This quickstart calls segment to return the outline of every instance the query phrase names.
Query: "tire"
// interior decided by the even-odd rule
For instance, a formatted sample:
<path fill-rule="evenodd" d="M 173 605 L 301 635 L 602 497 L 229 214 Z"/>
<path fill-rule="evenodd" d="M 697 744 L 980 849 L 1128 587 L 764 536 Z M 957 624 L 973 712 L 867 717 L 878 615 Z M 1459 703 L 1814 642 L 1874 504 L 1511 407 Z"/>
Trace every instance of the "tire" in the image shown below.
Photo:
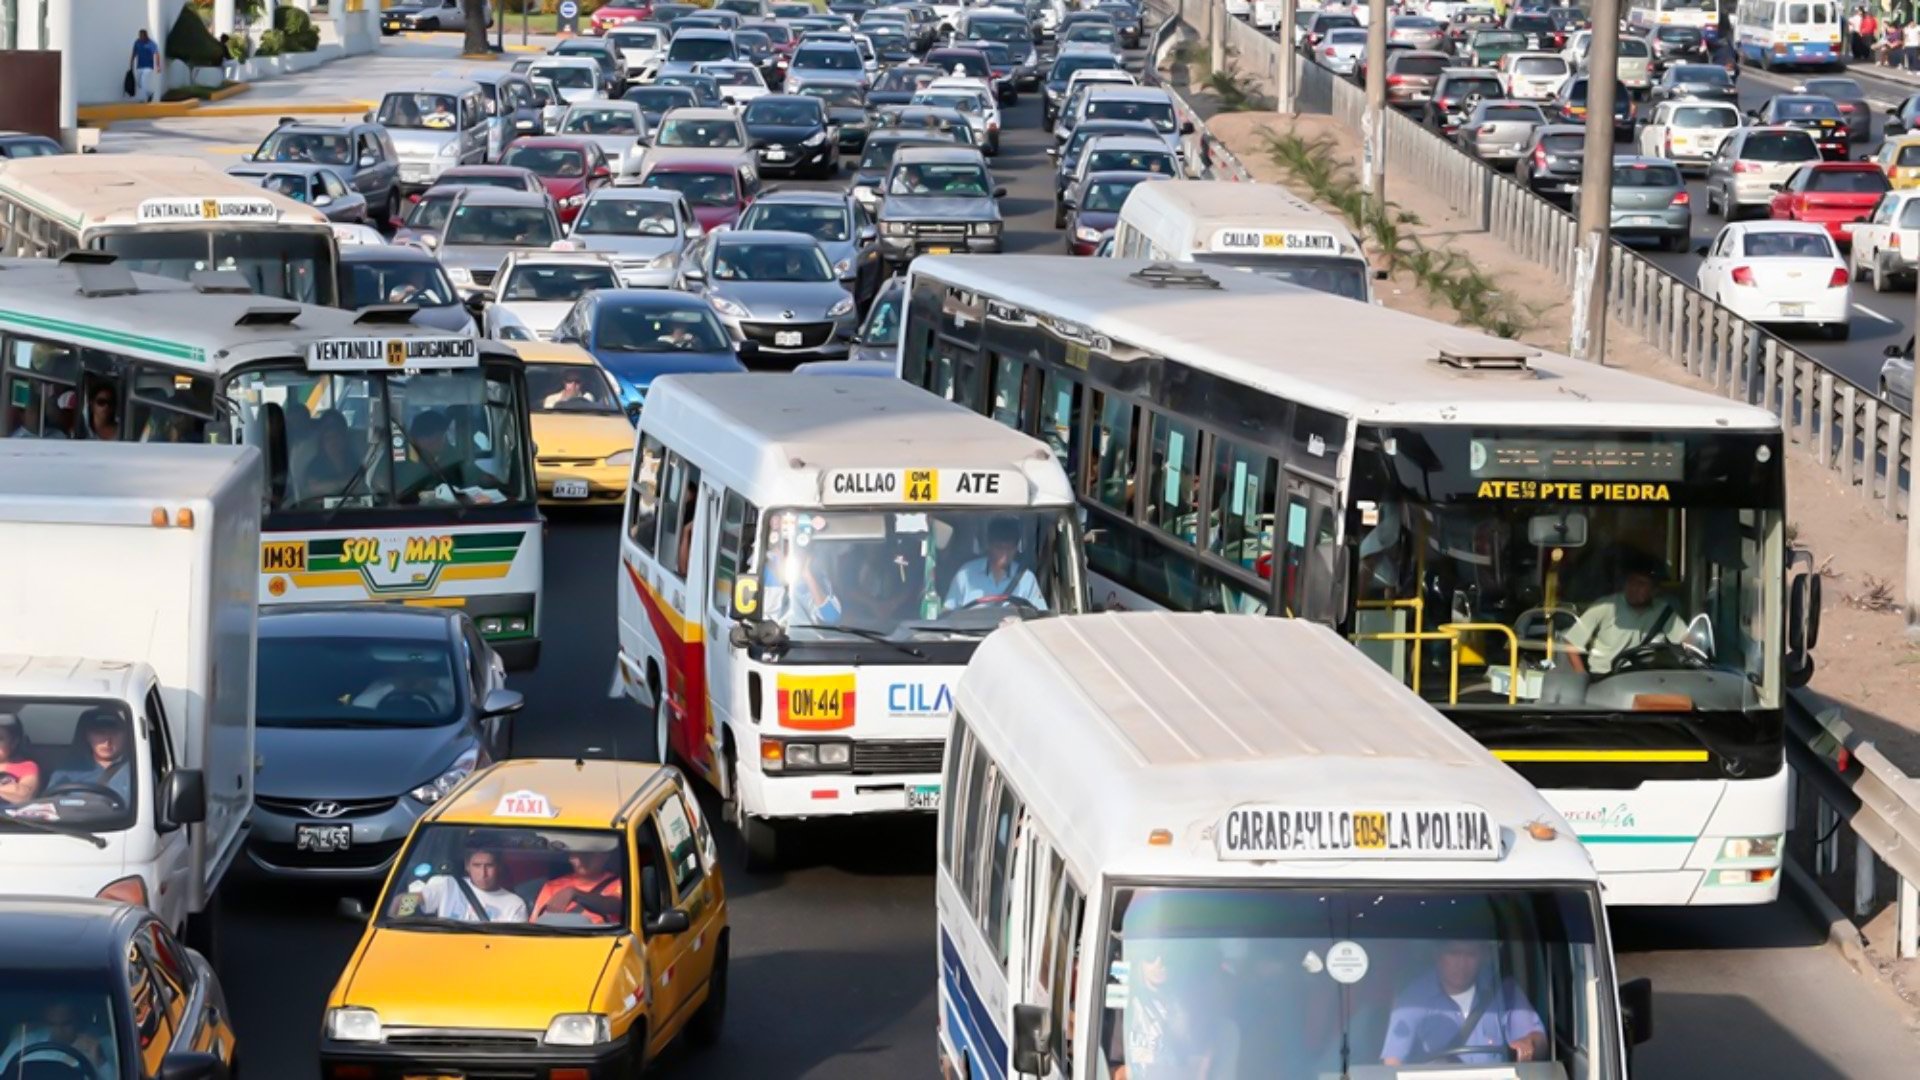
<path fill-rule="evenodd" d="M 1829 339 L 1835 341 L 1847 341 L 1850 336 L 1850 322 L 1843 322 L 1829 325 L 1824 329 Z"/>
<path fill-rule="evenodd" d="M 636 1021 L 628 1033 L 633 1038 L 625 1071 L 626 1080 L 641 1080 L 649 1074 L 650 1066 L 647 1056 L 648 1031 L 645 1021 Z"/>
<path fill-rule="evenodd" d="M 438 19 L 431 19 L 419 24 L 416 24 L 418 29 L 428 32 L 438 32 L 441 28 Z"/>
<path fill-rule="evenodd" d="M 1710 216 L 1720 214 L 1713 188 L 1709 187 L 1706 192 L 1706 211 Z"/>
<path fill-rule="evenodd" d="M 713 972 L 710 977 L 708 997 L 689 1021 L 686 1030 L 689 1039 L 696 1047 L 711 1047 L 719 1041 L 723 1029 L 727 1003 L 728 967 L 730 956 L 730 941 L 727 933 L 723 932 L 719 941 Z"/>
<path fill-rule="evenodd" d="M 763 873 L 778 869 L 777 833 L 773 823 L 747 815 L 739 797 L 735 756 L 729 750 L 727 761 L 727 772 L 729 797 L 722 802 L 723 814 L 741 838 L 744 850 L 743 868 L 749 873 Z"/>
<path fill-rule="evenodd" d="M 201 954 L 218 973 L 220 966 L 220 916 L 222 908 L 220 888 L 216 884 L 214 893 L 209 898 L 207 908 L 201 913 L 189 915 L 185 924 L 183 938 L 185 944 Z"/>
<path fill-rule="evenodd" d="M 1892 274 L 1885 269 L 1884 260 L 1876 258 L 1870 269 L 1870 280 L 1872 290 L 1876 293 L 1884 293 L 1893 291 L 1894 286 Z"/>
<path fill-rule="evenodd" d="M 1667 249 L 1670 253 L 1680 254 L 1685 253 L 1689 250 L 1691 239 L 1690 234 L 1682 233 L 1673 236 L 1668 240 Z"/>

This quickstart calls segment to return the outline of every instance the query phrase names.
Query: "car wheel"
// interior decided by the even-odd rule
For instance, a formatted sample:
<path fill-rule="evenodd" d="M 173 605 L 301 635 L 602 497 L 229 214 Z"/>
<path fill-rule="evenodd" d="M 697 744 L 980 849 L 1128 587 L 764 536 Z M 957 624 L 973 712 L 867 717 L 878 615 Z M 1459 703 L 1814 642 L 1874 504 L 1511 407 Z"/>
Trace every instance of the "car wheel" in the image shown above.
<path fill-rule="evenodd" d="M 1713 188 L 1709 187 L 1706 192 L 1706 210 L 1709 215 L 1716 215 L 1720 213 L 1715 193 Z"/>
<path fill-rule="evenodd" d="M 1056 206 L 1054 213 L 1054 218 L 1053 227 L 1056 229 L 1064 229 L 1066 225 L 1066 213 L 1062 207 Z"/>
<path fill-rule="evenodd" d="M 747 813 L 739 796 L 735 755 L 729 750 L 727 761 L 729 797 L 723 801 L 723 813 L 744 844 L 744 867 L 750 873 L 768 872 L 778 867 L 777 832 L 772 822 L 756 818 Z"/>
<path fill-rule="evenodd" d="M 415 25 L 419 29 L 428 32 L 437 32 L 440 28 L 440 24 L 437 19 L 429 19 Z"/>
<path fill-rule="evenodd" d="M 1876 258 L 1870 270 L 1871 289 L 1876 293 L 1885 293 L 1893 290 L 1892 276 L 1887 270 L 1882 259 Z"/>
<path fill-rule="evenodd" d="M 1828 325 L 1825 329 L 1827 336 L 1833 341 L 1846 341 L 1850 336 L 1850 322 L 1842 322 Z"/>
<path fill-rule="evenodd" d="M 728 968 L 730 945 L 728 934 L 723 930 L 716 952 L 713 968 L 709 980 L 708 997 L 688 1023 L 687 1034 L 692 1043 L 699 1047 L 709 1047 L 715 1044 L 721 1036 L 727 1004 Z"/>
<path fill-rule="evenodd" d="M 1670 253 L 1678 254 L 1688 252 L 1691 240 L 1690 233 L 1681 232 L 1676 234 L 1669 238 L 1667 249 Z"/>

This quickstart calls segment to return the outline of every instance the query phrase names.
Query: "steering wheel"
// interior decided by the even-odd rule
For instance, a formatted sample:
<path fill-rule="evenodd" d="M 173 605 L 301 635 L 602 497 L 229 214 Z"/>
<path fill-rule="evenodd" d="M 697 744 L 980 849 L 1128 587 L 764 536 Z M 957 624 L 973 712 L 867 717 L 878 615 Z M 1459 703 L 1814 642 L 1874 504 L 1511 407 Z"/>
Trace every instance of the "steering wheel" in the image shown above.
<path fill-rule="evenodd" d="M 1460 1057 L 1467 1054 L 1483 1054 L 1496 1056 L 1501 1063 L 1511 1063 L 1517 1060 L 1517 1055 L 1511 1046 L 1502 1043 L 1488 1046 L 1461 1045 L 1429 1053 L 1420 1057 L 1416 1063 L 1426 1063 Z"/>
<path fill-rule="evenodd" d="M 67 781 L 51 787 L 39 795 L 39 800 L 47 800 L 59 795 L 72 792 L 80 792 L 101 797 L 111 802 L 117 810 L 124 810 L 128 804 L 125 796 L 105 785 L 80 781 Z"/>
<path fill-rule="evenodd" d="M 1664 668 L 1700 669 L 1707 666 L 1706 661 L 1697 653 L 1677 643 L 1665 641 L 1653 641 L 1637 646 L 1622 653 L 1615 658 L 1608 675 L 1620 674 L 1643 669 Z"/>
<path fill-rule="evenodd" d="M 993 604 L 1014 607 L 1019 610 L 1023 617 L 1041 614 L 1041 609 L 1036 605 L 1020 597 L 1003 594 L 998 594 L 981 597 L 960 606 L 956 611 L 964 611 L 987 604 Z"/>
<path fill-rule="evenodd" d="M 416 713 L 422 715 L 433 715 L 439 711 L 437 704 L 428 696 L 422 693 L 407 691 L 393 691 L 382 697 L 375 710 L 384 714 L 399 714 Z"/>
<path fill-rule="evenodd" d="M 63 1070 L 77 1080 L 99 1080 L 98 1068 L 78 1048 L 66 1043 L 45 1041 L 29 1045 L 5 1062 L 7 1076 L 26 1076 L 34 1080 L 65 1080 L 64 1076 L 46 1076 L 38 1069 L 28 1071 L 27 1066 L 50 1066 Z"/>

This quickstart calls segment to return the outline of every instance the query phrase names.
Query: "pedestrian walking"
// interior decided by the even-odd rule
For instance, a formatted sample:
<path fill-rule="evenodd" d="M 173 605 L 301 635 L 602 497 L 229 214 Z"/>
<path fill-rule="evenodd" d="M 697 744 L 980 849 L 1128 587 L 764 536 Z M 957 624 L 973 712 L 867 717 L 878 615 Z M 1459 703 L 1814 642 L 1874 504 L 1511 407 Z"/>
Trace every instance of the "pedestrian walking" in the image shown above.
<path fill-rule="evenodd" d="M 1903 66 L 1910 71 L 1920 71 L 1920 22 L 1910 21 L 1902 28 Z"/>
<path fill-rule="evenodd" d="M 130 63 L 135 82 L 134 100 L 151 102 L 158 100 L 158 83 L 159 47 L 150 37 L 147 30 L 141 28 L 132 47 Z"/>
<path fill-rule="evenodd" d="M 1847 49 L 1850 56 L 1857 60 L 1863 58 L 1864 9 L 1856 8 L 1849 15 L 1847 21 Z"/>

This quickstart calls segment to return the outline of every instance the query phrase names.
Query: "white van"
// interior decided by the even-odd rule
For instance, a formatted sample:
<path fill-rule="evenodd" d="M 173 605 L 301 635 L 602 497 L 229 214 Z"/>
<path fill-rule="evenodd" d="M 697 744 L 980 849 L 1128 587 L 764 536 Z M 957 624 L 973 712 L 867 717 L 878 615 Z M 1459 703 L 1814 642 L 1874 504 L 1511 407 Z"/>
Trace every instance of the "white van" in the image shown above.
<path fill-rule="evenodd" d="M 1651 983 L 1641 979 L 1618 987 L 1597 873 L 1574 833 L 1532 786 L 1333 631 L 1304 619 L 1259 619 L 1217 614 L 1119 613 L 1010 624 L 983 642 L 960 679 L 937 841 L 938 1037 L 943 1075 L 1095 1080 L 1131 1073 L 1233 1080 L 1300 1077 L 1623 1080 L 1629 1044 L 1651 1032 Z"/>
<path fill-rule="evenodd" d="M 35 763 L 36 797 L 0 807 L 0 891 L 67 896 L 100 896 L 146 905 L 200 949 L 211 945 L 211 902 L 221 878 L 240 849 L 252 804 L 255 623 L 264 470 L 259 452 L 247 447 L 11 439 L 0 441 L 0 547 L 24 569 L 0 594 L 0 712 L 19 733 L 14 757 Z"/>
<path fill-rule="evenodd" d="M 1114 233 L 1113 256 L 1226 265 L 1350 299 L 1372 303 L 1374 273 L 1357 238 L 1345 224 L 1328 213 L 1301 200 L 1279 185 L 1222 181 L 1189 181 L 1178 184 L 1137 184 L 1123 205 Z"/>
<path fill-rule="evenodd" d="M 939 807 L 941 757 L 951 713 L 953 681 L 982 638 L 1001 623 L 1084 608 L 1083 554 L 1072 492 L 1061 466 L 1043 443 L 902 382 L 866 376 L 673 375 L 655 380 L 640 420 L 618 572 L 619 649 L 616 689 L 643 703 L 657 703 L 658 746 L 719 789 L 754 867 L 775 862 L 777 820 L 869 813 L 932 812 Z"/>

